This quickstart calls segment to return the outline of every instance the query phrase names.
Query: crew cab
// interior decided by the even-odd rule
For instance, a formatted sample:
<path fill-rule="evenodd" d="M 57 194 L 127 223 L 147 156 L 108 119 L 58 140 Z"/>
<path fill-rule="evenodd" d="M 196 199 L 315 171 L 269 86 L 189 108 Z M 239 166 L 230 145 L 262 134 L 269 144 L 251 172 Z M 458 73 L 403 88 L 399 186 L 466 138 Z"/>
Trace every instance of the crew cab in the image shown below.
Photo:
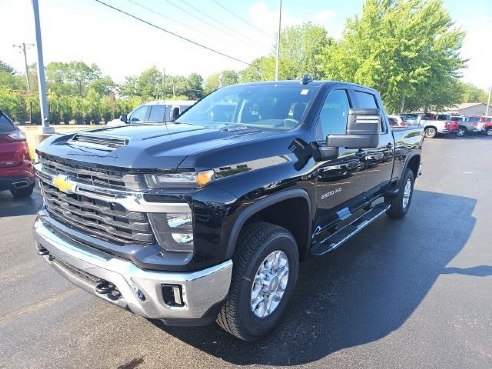
<path fill-rule="evenodd" d="M 20 198 L 29 197 L 33 191 L 35 183 L 35 175 L 28 148 L 26 138 L 23 133 L 12 121 L 7 115 L 0 111 L 0 191 L 9 190 L 15 198 Z"/>
<path fill-rule="evenodd" d="M 420 120 L 419 124 L 424 130 L 425 137 L 431 138 L 435 138 L 439 134 L 444 134 L 455 133 L 460 137 L 460 133 L 459 129 L 460 125 L 457 121 L 461 121 L 461 117 L 451 115 L 447 114 L 436 114 L 421 120 Z"/>
<path fill-rule="evenodd" d="M 404 218 L 410 208 L 415 180 L 420 173 L 423 136 L 421 128 L 390 128 L 380 96 L 375 90 L 355 84 L 312 80 L 307 76 L 301 81 L 265 82 L 234 85 L 219 89 L 198 102 L 175 121 L 166 125 L 146 124 L 99 129 L 49 138 L 38 147 L 36 169 L 44 201 L 35 223 L 36 250 L 63 276 L 92 294 L 146 318 L 160 319 L 167 325 L 201 325 L 216 321 L 223 329 L 244 340 L 259 339 L 277 326 L 294 291 L 301 261 L 330 253 L 384 214 L 394 218 Z"/>

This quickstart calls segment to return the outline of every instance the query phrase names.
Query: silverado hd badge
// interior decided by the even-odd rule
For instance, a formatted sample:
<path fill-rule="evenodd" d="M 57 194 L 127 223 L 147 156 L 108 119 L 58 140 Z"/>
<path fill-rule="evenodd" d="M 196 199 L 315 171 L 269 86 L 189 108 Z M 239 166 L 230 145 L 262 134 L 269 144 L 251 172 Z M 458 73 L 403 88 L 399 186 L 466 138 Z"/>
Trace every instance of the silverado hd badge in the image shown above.
<path fill-rule="evenodd" d="M 75 192 L 76 186 L 76 184 L 68 179 L 68 176 L 64 175 L 58 175 L 52 178 L 52 184 L 62 192 L 69 194 Z"/>

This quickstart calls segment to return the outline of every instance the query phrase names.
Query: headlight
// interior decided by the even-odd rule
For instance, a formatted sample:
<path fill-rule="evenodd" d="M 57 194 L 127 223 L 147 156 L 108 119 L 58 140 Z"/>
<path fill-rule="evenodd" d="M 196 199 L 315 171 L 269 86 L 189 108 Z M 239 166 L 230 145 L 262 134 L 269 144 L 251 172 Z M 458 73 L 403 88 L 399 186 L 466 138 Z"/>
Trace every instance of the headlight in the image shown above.
<path fill-rule="evenodd" d="M 214 180 L 214 170 L 207 170 L 209 171 L 195 172 L 172 173 L 154 174 L 149 174 L 145 175 L 145 179 L 148 186 L 153 189 L 166 188 L 202 188 Z"/>
<path fill-rule="evenodd" d="M 193 242 L 192 212 L 190 208 L 189 212 L 181 213 L 150 213 L 148 214 L 151 225 L 159 245 L 166 251 L 183 252 L 192 252 L 194 247 Z"/>

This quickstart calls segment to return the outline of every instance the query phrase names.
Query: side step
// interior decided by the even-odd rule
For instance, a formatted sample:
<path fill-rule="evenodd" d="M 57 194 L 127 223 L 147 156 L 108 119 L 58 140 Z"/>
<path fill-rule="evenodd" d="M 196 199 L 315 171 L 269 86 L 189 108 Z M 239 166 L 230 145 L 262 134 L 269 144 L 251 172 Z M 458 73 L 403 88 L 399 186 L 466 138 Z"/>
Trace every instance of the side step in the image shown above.
<path fill-rule="evenodd" d="M 311 253 L 316 256 L 321 256 L 337 248 L 346 241 L 366 227 L 385 213 L 387 209 L 389 209 L 390 205 L 383 203 L 379 203 L 370 210 L 365 213 L 346 226 L 337 231 L 323 241 L 312 248 Z"/>

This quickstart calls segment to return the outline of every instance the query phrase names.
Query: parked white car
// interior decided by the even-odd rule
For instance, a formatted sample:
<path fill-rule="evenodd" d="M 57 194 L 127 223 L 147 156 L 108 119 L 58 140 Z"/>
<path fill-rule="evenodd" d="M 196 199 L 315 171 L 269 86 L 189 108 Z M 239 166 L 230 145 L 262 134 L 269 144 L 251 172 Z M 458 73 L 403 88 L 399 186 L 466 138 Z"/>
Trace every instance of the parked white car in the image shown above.
<path fill-rule="evenodd" d="M 127 124 L 148 123 L 159 123 L 172 121 L 173 119 L 181 114 L 196 102 L 195 100 L 165 100 L 161 101 L 155 101 L 147 102 L 135 108 L 132 112 L 127 115 L 123 115 L 118 119 L 113 119 L 106 124 L 109 126 L 115 126 Z"/>

